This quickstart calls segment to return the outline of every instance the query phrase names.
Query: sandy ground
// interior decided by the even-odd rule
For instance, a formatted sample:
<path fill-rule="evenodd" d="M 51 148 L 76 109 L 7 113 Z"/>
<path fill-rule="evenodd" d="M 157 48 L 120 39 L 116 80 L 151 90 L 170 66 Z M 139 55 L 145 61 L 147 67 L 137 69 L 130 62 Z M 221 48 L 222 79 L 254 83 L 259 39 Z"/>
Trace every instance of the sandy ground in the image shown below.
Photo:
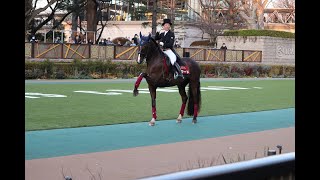
<path fill-rule="evenodd" d="M 63 176 L 70 176 L 75 180 L 91 180 L 94 176 L 96 180 L 104 179 L 121 180 L 130 180 L 173 172 L 187 170 L 204 166 L 224 164 L 222 154 L 228 163 L 232 161 L 237 162 L 239 158 L 247 160 L 265 156 L 266 149 L 268 148 L 277 150 L 276 145 L 283 145 L 282 153 L 295 152 L 295 128 L 291 127 L 251 133 L 198 140 L 181 142 L 168 144 L 140 147 L 112 151 L 93 153 L 65 156 L 53 158 L 49 158 L 29 160 L 25 160 L 25 180 L 64 180 Z"/>

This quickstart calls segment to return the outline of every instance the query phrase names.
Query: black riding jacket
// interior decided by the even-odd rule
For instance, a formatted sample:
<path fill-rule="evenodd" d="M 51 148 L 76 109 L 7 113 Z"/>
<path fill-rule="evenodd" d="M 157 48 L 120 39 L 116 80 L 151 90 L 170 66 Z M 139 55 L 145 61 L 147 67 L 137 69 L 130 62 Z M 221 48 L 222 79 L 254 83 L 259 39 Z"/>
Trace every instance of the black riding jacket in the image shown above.
<path fill-rule="evenodd" d="M 160 34 L 159 33 L 159 32 L 156 33 L 155 40 L 161 40 L 159 41 L 164 43 L 163 48 L 166 49 L 168 48 L 173 49 L 174 42 L 175 38 L 174 31 L 173 33 L 170 29 L 166 34 L 165 36 L 164 33 L 164 32 Z"/>

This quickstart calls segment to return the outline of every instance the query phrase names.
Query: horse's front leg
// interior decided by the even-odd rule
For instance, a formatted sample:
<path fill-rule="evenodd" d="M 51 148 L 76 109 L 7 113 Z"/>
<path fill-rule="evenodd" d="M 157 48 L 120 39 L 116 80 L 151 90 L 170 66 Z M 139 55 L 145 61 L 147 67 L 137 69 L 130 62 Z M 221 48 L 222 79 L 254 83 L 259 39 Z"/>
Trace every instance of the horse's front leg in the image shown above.
<path fill-rule="evenodd" d="M 146 77 L 146 73 L 140 73 L 140 74 L 137 79 L 135 83 L 134 90 L 133 91 L 133 95 L 136 96 L 139 94 L 138 88 L 144 76 L 145 77 Z"/>
<path fill-rule="evenodd" d="M 155 124 L 156 118 L 157 120 L 156 107 L 156 87 L 152 86 L 149 85 L 149 89 L 151 97 L 152 109 L 152 118 L 150 122 L 149 123 L 150 126 L 154 126 Z"/>
<path fill-rule="evenodd" d="M 181 87 L 182 86 L 178 86 L 179 90 L 179 94 L 181 95 L 182 103 L 178 117 L 176 121 L 177 123 L 181 123 L 182 122 L 182 118 L 183 118 L 186 105 L 186 103 L 188 99 L 185 89 L 185 86 Z"/>

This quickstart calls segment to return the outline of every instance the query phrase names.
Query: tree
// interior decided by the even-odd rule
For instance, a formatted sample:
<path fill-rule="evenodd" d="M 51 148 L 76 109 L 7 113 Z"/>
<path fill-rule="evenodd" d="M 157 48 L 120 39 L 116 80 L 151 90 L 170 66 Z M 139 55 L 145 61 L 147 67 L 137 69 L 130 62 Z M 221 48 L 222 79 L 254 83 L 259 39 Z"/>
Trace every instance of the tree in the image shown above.
<path fill-rule="evenodd" d="M 38 0 L 35 0 L 34 4 L 33 1 L 34 0 L 25 0 L 25 32 L 26 38 L 28 34 L 34 35 L 37 30 L 38 30 L 44 25 L 51 20 L 52 20 L 54 13 L 56 10 L 57 5 L 55 5 L 55 8 L 52 8 L 51 6 L 58 3 L 58 4 L 62 1 L 60 0 L 47 0 L 48 3 L 43 7 L 41 8 L 36 8 L 38 4 Z M 37 25 L 36 25 L 34 20 L 36 16 L 48 9 L 49 8 L 51 8 L 53 10 L 51 14 L 49 14 L 47 19 L 45 23 L 41 23 Z"/>
<path fill-rule="evenodd" d="M 199 0 L 202 12 L 198 12 L 193 9 L 189 6 L 189 8 L 198 16 L 192 22 L 193 25 L 200 28 L 204 34 L 205 33 L 209 34 L 210 38 L 210 46 L 216 46 L 217 42 L 217 37 L 223 34 L 223 31 L 227 29 L 236 29 L 243 28 L 245 24 L 243 20 L 239 14 L 239 10 L 240 6 L 237 0 Z"/>
<path fill-rule="evenodd" d="M 272 0 L 241 0 L 242 5 L 241 9 L 240 14 L 245 20 L 247 22 L 248 28 L 249 29 L 264 29 L 264 10 L 267 6 L 268 4 L 272 2 Z"/>
<path fill-rule="evenodd" d="M 61 25 L 61 24 L 68 15 L 74 12 L 78 12 L 82 10 L 86 3 L 86 1 L 84 0 L 45 0 L 48 2 L 47 3 L 44 7 L 40 8 L 36 8 L 40 5 L 38 0 L 34 0 L 34 4 L 32 0 L 25 0 L 25 32 L 26 38 L 30 35 L 35 35 L 38 30 L 40 29 L 49 22 L 51 21 L 55 22 L 51 28 L 52 30 L 55 29 Z M 46 11 L 47 11 L 46 15 L 42 17 L 41 21 L 36 21 L 37 16 L 41 15 L 40 14 L 45 12 Z M 56 13 L 60 11 L 60 12 L 64 12 L 64 13 L 62 17 L 58 19 L 57 17 L 56 19 Z M 76 3 L 74 2 L 77 1 Z"/>
<path fill-rule="evenodd" d="M 97 34 L 95 41 L 95 43 L 99 42 L 100 39 L 105 27 L 106 26 L 108 21 L 111 18 L 109 17 L 110 11 L 110 0 L 101 0 L 98 6 L 97 11 L 97 18 L 96 20 L 98 25 L 100 25 L 100 27 L 98 30 L 97 25 L 95 30 Z M 103 10 L 105 10 L 107 11 L 103 13 Z"/>
<path fill-rule="evenodd" d="M 72 13 L 72 32 L 72 37 L 75 37 L 76 33 L 78 29 L 79 26 L 80 30 L 82 29 L 81 24 L 82 19 L 83 21 L 85 8 L 87 4 L 87 0 L 68 0 L 68 11 Z"/>
<path fill-rule="evenodd" d="M 98 0 L 88 0 L 86 7 L 86 11 L 87 29 L 87 37 L 93 41 L 94 41 L 94 35 L 97 29 L 97 21 L 98 23 L 97 14 L 97 10 L 100 4 Z"/>
<path fill-rule="evenodd" d="M 282 8 L 295 9 L 295 0 L 274 0 L 276 1 L 272 2 L 272 6 L 275 8 Z"/>
<path fill-rule="evenodd" d="M 267 22 L 272 21 L 270 22 L 281 23 L 294 23 L 295 21 L 295 1 L 293 0 L 274 0 L 276 1 L 272 2 L 272 7 L 274 8 L 267 9 L 266 8 L 265 13 L 268 13 L 268 15 L 266 18 Z"/>

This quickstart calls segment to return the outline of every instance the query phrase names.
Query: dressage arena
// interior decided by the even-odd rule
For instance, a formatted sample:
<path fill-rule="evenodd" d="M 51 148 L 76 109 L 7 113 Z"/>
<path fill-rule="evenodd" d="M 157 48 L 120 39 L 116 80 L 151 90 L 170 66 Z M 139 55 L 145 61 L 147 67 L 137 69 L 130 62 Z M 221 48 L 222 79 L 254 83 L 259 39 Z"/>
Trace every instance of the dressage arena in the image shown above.
<path fill-rule="evenodd" d="M 181 124 L 177 124 L 175 119 L 158 120 L 155 126 L 151 127 L 147 124 L 151 117 L 151 106 L 148 110 L 150 117 L 143 122 L 126 123 L 109 125 L 81 127 L 75 128 L 62 128 L 47 130 L 38 130 L 26 131 L 25 136 L 26 140 L 25 157 L 25 180 L 51 180 L 64 179 L 63 176 L 70 176 L 75 180 L 103 179 L 122 180 L 129 180 L 204 167 L 253 159 L 266 156 L 266 148 L 277 150 L 276 145 L 282 145 L 282 153 L 295 152 L 295 107 L 269 109 L 260 111 L 201 116 L 201 111 L 198 118 L 198 123 L 192 124 L 192 117 L 185 117 Z M 29 92 L 26 87 L 26 102 L 41 99 L 40 92 Z M 57 80 L 49 82 L 71 84 L 75 82 L 91 82 L 94 80 Z M 48 83 L 48 80 L 26 81 L 26 85 L 30 83 L 39 84 Z M 133 91 L 119 90 L 112 92 L 115 93 L 128 93 Z M 149 103 L 151 97 L 145 92 L 145 101 Z M 103 83 L 116 82 L 112 80 L 96 80 Z M 210 87 L 205 86 L 203 94 L 210 91 Z M 203 101 L 203 109 L 211 104 Z M 134 80 L 123 80 L 127 82 L 133 86 Z M 161 94 L 156 100 L 161 102 Z M 229 89 L 237 90 L 236 86 Z M 227 78 L 220 81 L 230 81 Z M 158 116 L 161 116 L 160 106 Z M 259 91 L 258 86 L 253 90 Z M 223 93 L 228 93 L 232 91 L 227 90 Z M 76 91 L 72 93 L 85 93 Z M 249 103 L 242 106 L 250 106 Z M 50 111 L 46 115 L 50 117 Z M 202 82 L 211 80 L 200 80 Z M 251 81 L 257 79 L 247 79 Z M 178 100 L 177 104 L 182 103 Z M 239 90 L 244 87 L 238 87 Z"/>

